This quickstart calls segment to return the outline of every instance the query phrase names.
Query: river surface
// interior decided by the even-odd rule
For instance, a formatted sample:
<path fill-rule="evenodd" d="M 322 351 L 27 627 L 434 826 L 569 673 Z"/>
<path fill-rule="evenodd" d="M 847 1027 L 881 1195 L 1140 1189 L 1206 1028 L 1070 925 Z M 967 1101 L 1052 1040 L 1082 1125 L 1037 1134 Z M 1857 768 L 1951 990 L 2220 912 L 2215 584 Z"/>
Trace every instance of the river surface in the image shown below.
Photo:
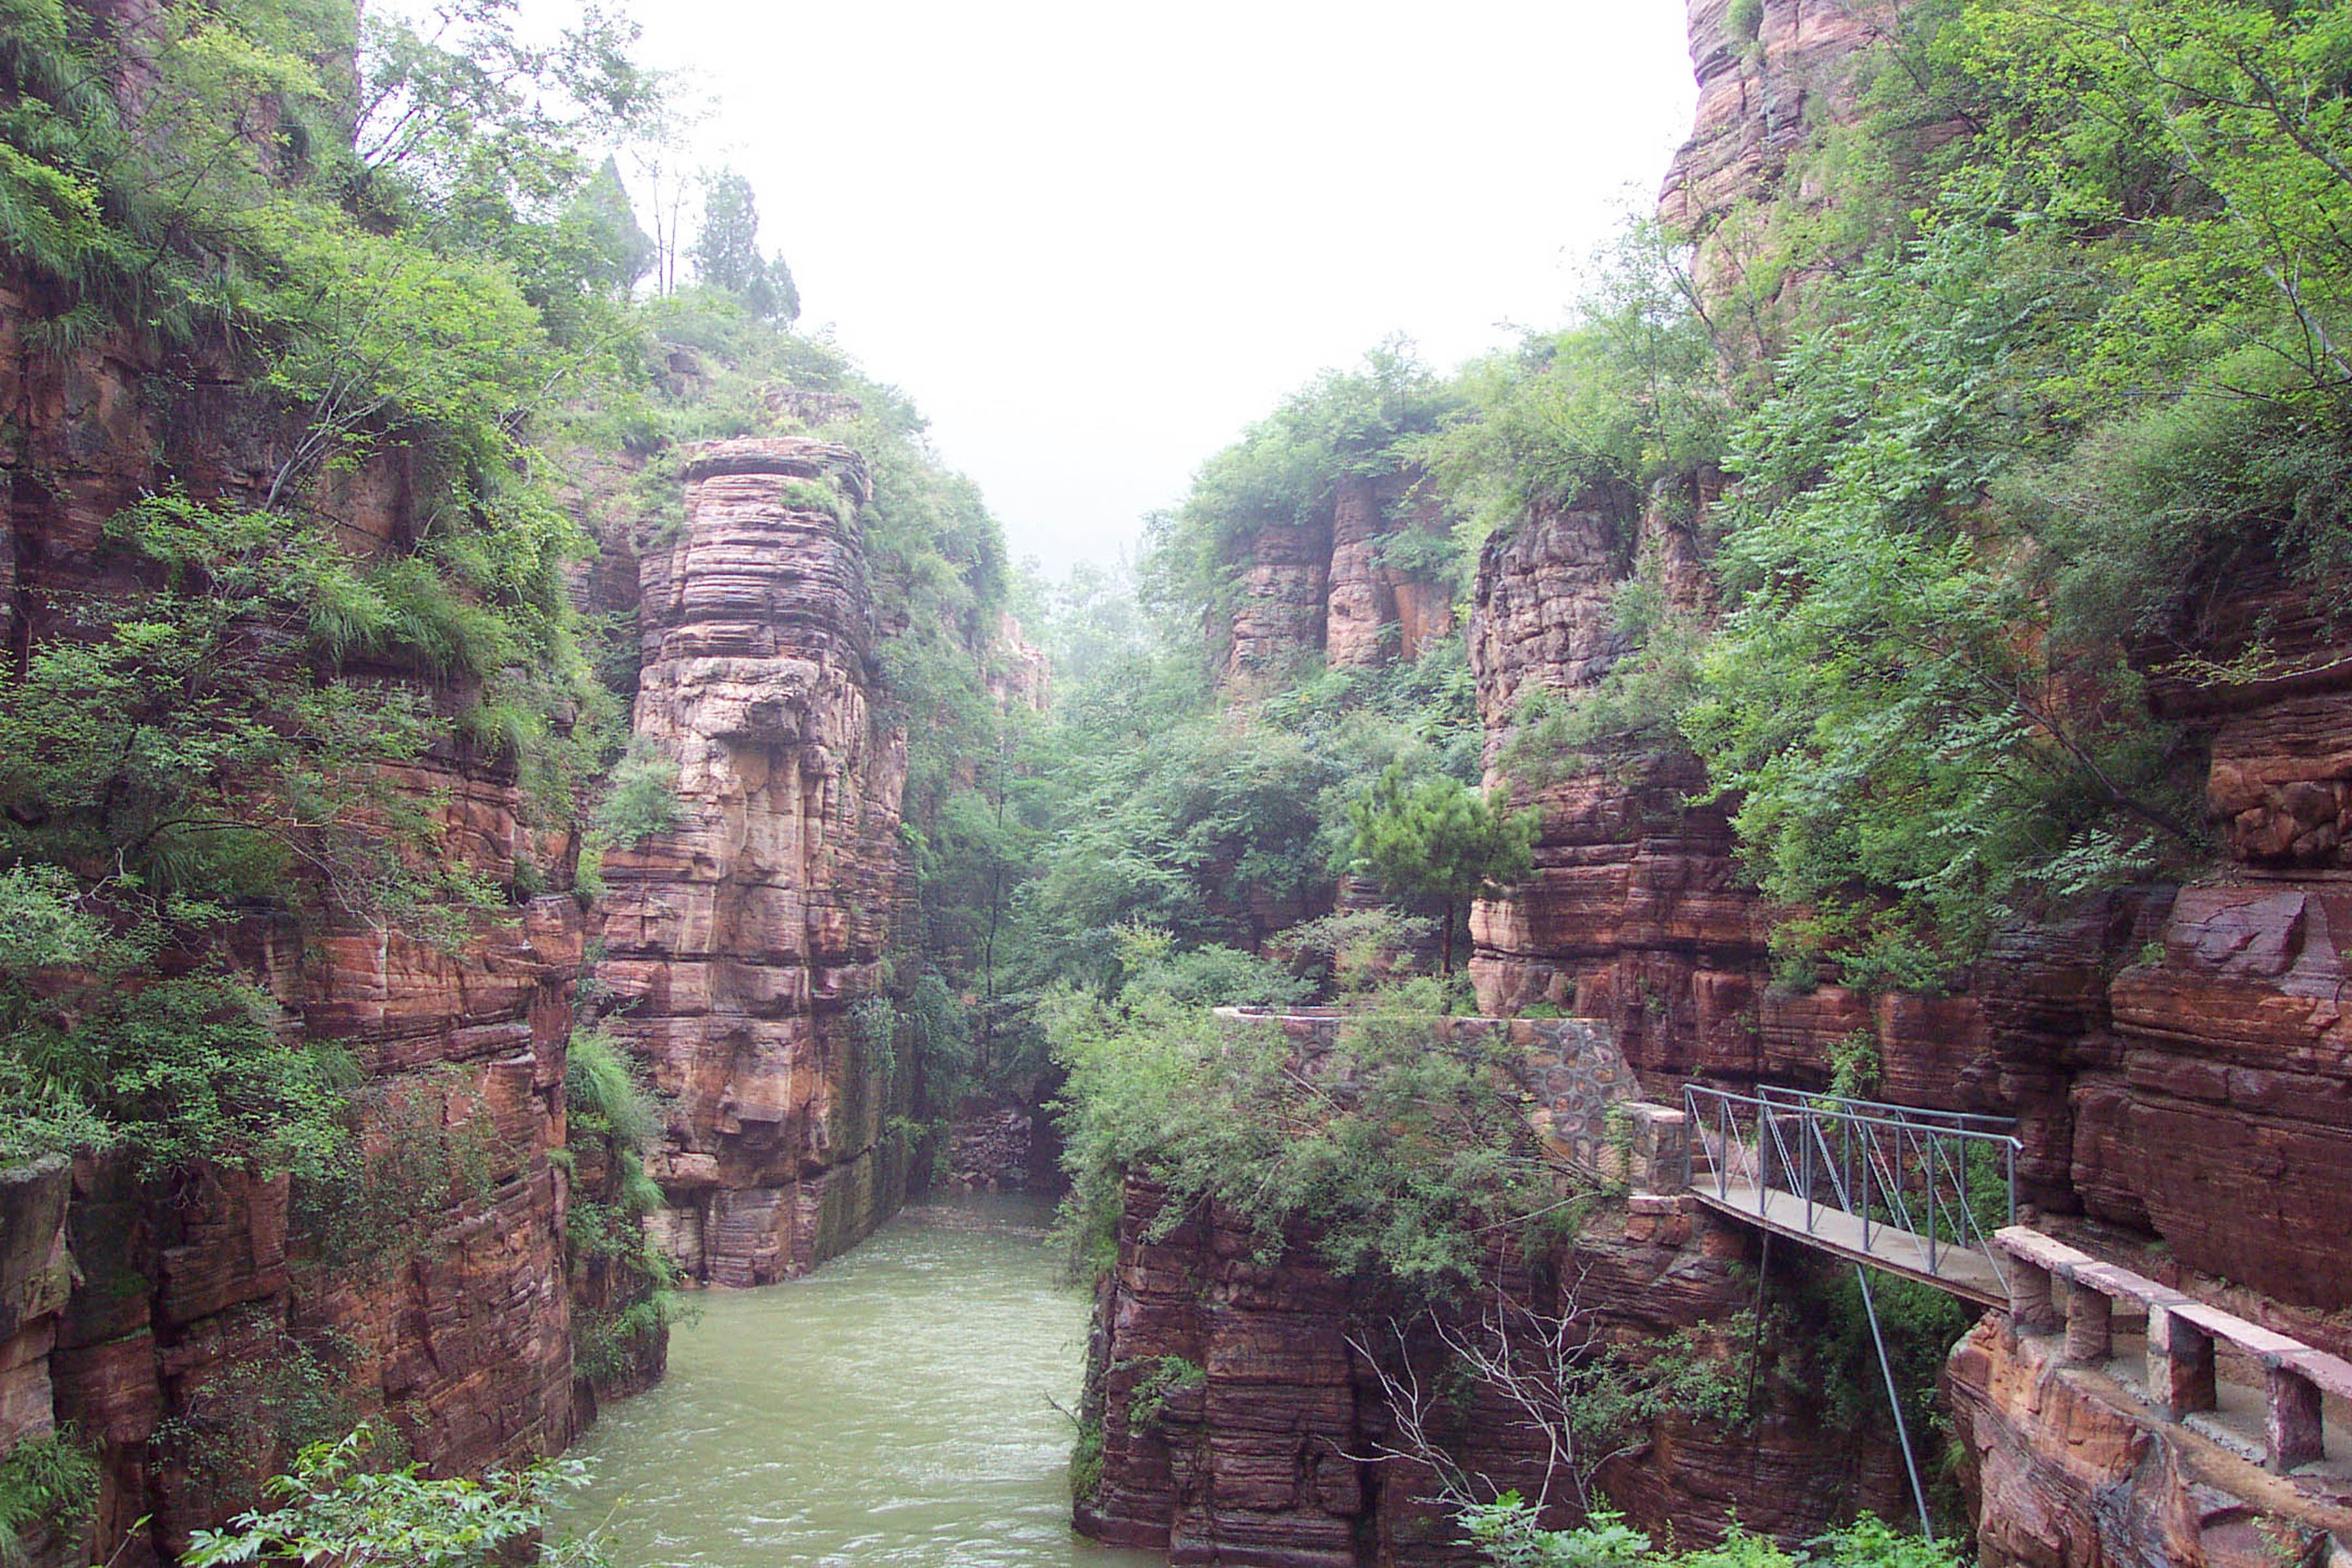
<path fill-rule="evenodd" d="M 1096 1547 L 1070 1532 L 1067 1462 L 1075 1428 L 1055 1407 L 1076 1408 L 1089 1303 L 1058 1280 L 1059 1256 L 1044 1235 L 1050 1206 L 1024 1197 L 969 1197 L 910 1207 L 852 1252 L 800 1280 L 759 1289 L 695 1292 L 701 1317 L 673 1331 L 667 1379 L 650 1392 L 610 1405 L 573 1453 L 593 1462 L 594 1481 L 566 1511 L 571 1528 L 600 1527 L 617 1563 L 634 1568 L 689 1564 L 740 1568 L 790 1564 L 932 1568 L 1164 1568 L 1164 1558 Z"/>

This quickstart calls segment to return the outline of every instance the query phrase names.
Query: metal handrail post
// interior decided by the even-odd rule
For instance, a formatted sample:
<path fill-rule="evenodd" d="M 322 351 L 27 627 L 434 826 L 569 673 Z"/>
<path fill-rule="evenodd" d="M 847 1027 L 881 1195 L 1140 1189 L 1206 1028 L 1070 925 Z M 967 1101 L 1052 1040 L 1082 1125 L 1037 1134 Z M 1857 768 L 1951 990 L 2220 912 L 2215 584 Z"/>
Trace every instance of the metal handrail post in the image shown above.
<path fill-rule="evenodd" d="M 1937 1219 L 1936 1192 L 1936 1153 L 1938 1138 L 1931 1131 L 1926 1138 L 1927 1157 L 1927 1267 L 1930 1274 L 1937 1271 Z"/>
<path fill-rule="evenodd" d="M 1862 1224 L 1863 1248 L 1865 1252 L 1869 1251 L 1871 1212 L 1874 1206 L 1871 1196 L 1871 1181 L 1874 1167 L 1873 1156 L 1876 1133 L 1874 1129 L 1865 1125 L 1859 1129 L 1863 1162 L 1861 1180 L 1857 1184 L 1860 1195 L 1859 1208 Z"/>
<path fill-rule="evenodd" d="M 1801 1159 L 1801 1174 L 1804 1202 L 1805 1227 L 1808 1234 L 1814 1234 L 1815 1202 L 1812 1191 L 1811 1140 L 1807 1134 L 1811 1131 L 1812 1121 L 1809 1112 L 1800 1111 L 1800 1137 Z"/>
<path fill-rule="evenodd" d="M 1693 1146 L 1696 1140 L 1686 1135 L 1684 1141 L 1684 1155 L 1682 1163 L 1683 1187 L 1685 1192 L 1691 1190 L 1694 1184 L 1696 1154 Z M 1685 1084 L 1682 1091 L 1686 1129 L 1696 1129 L 1699 1121 L 1696 1098 L 1692 1091 L 1693 1086 Z"/>
<path fill-rule="evenodd" d="M 1719 1199 L 1727 1194 L 1727 1178 L 1730 1147 L 1730 1107 L 1727 1100 L 1718 1100 L 1719 1131 L 1717 1180 Z"/>
<path fill-rule="evenodd" d="M 1959 1211 L 1965 1219 L 1960 1221 L 1970 1229 L 1976 1226 L 1976 1212 L 1969 1208 L 1969 1147 L 1962 1145 L 1954 1152 L 1960 1155 L 1957 1169 L 1959 1173 Z M 1967 1229 L 1961 1229 L 1961 1239 L 1967 1240 Z"/>
<path fill-rule="evenodd" d="M 2016 1180 L 2015 1166 L 2018 1145 L 2012 1139 L 2005 1149 L 2007 1172 L 2007 1225 L 2013 1226 L 2016 1223 Z"/>

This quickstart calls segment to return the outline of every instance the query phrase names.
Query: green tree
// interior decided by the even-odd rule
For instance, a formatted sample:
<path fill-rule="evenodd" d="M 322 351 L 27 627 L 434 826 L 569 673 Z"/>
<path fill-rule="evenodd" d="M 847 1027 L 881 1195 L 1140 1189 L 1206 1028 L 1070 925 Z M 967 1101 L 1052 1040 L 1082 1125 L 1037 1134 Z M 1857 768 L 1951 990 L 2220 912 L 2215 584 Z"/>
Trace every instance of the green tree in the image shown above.
<path fill-rule="evenodd" d="M 1454 927 L 1473 899 L 1494 896 L 1529 873 L 1538 822 L 1534 813 L 1500 811 L 1484 794 L 1452 778 L 1438 774 L 1410 784 L 1403 767 L 1391 763 L 1370 790 L 1349 809 L 1354 855 L 1391 892 L 1435 899 L 1443 908 L 1441 936 L 1442 973 L 1452 975 Z"/>
<path fill-rule="evenodd" d="M 604 276 L 623 290 L 630 289 L 655 266 L 656 244 L 639 224 L 614 158 L 607 156 L 574 200 L 569 217 L 584 235 L 594 254 L 603 260 Z"/>
<path fill-rule="evenodd" d="M 740 294 L 763 272 L 758 244 L 759 219 L 755 191 L 748 178 L 729 168 L 704 177 L 702 221 L 690 252 L 698 279 L 705 284 Z"/>
<path fill-rule="evenodd" d="M 794 321 L 800 312 L 800 293 L 782 258 L 764 259 L 758 244 L 759 220 L 755 191 L 748 178 L 730 168 L 704 179 L 702 223 L 690 251 L 698 278 L 704 284 L 736 294 L 753 313 L 763 320 Z"/>

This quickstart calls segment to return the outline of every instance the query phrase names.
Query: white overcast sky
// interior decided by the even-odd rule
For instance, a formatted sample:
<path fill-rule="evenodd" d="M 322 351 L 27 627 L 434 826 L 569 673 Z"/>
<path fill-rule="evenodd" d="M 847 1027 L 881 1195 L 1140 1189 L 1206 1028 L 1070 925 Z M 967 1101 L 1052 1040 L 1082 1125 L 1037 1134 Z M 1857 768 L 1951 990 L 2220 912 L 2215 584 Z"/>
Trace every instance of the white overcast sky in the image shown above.
<path fill-rule="evenodd" d="M 1180 500 L 1196 467 L 1314 374 L 1402 333 L 1439 369 L 1565 317 L 1580 268 L 1630 206 L 1647 210 L 1694 103 L 1682 0 L 1454 0 L 1448 5 L 1300 0 L 1148 5 L 1106 0 L 849 0 L 772 5 L 732 0 L 636 0 L 648 62 L 688 70 L 717 110 L 698 133 L 698 155 L 740 168 L 758 189 L 763 248 L 784 254 L 801 288 L 803 330 L 829 330 L 872 375 L 904 389 L 928 415 L 938 450 L 980 483 L 1018 556 L 1034 554 L 1055 574 L 1077 558 L 1113 559 L 1148 511 Z"/>

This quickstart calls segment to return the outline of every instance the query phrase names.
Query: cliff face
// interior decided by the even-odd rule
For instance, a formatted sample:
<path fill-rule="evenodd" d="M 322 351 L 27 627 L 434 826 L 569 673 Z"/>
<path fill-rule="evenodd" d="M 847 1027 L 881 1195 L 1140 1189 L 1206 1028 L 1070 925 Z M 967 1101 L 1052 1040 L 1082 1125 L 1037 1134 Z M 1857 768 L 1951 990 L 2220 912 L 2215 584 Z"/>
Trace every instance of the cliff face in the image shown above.
<path fill-rule="evenodd" d="M 1319 1261 L 1312 1224 L 1300 1222 L 1269 1260 L 1247 1217 L 1211 1205 L 1170 1215 L 1171 1194 L 1143 1179 L 1126 1185 L 1115 1268 L 1099 1282 L 1085 1418 L 1099 1436 L 1099 1471 L 1076 1500 L 1079 1529 L 1108 1542 L 1167 1551 L 1177 1563 L 1234 1562 L 1297 1568 L 1470 1561 L 1409 1434 L 1414 1422 L 1467 1473 L 1551 1503 L 1573 1521 L 1567 1470 L 1547 1471 L 1550 1447 L 1499 1382 L 1470 1373 L 1445 1342 L 1497 1344 L 1486 1318 L 1507 1300 L 1522 1345 L 1542 1320 L 1567 1324 L 1566 1342 L 1604 1366 L 1629 1413 L 1597 1478 L 1637 1525 L 1691 1546 L 1718 1540 L 1734 1520 L 1793 1539 L 1813 1536 L 1864 1506 L 1886 1514 L 1902 1507 L 1900 1459 L 1885 1443 L 1861 1442 L 1821 1394 L 1828 1380 L 1805 1344 L 1758 1343 L 1748 1314 L 1811 1287 L 1785 1250 L 1768 1259 L 1753 1234 L 1711 1220 L 1686 1197 L 1638 1196 L 1596 1206 L 1573 1237 L 1530 1258 L 1501 1230 L 1487 1234 L 1482 1279 L 1446 1300 L 1414 1303 L 1391 1288 L 1336 1276 Z M 1604 1032 L 1580 1019 L 1452 1020 L 1437 1025 L 1428 1048 L 1508 1038 L 1510 1071 L 1547 1145 L 1569 1165 L 1591 1171 L 1614 1160 L 1633 1077 Z M 1316 1079 L 1342 1028 L 1338 1016 L 1308 1013 L 1281 1020 L 1303 1077 Z M 1634 1165 L 1661 1157 L 1634 1131 L 1628 1151 Z M 1417 1412 L 1400 1386 L 1442 1391 Z"/>
<path fill-rule="evenodd" d="M 364 1077 L 355 1098 L 363 1139 L 376 1154 L 401 1135 L 445 1152 L 462 1138 L 468 1171 L 424 1181 L 398 1242 L 360 1260 L 330 1257 L 332 1227 L 293 1216 L 289 1184 L 204 1173 L 170 1185 L 138 1182 L 120 1156 L 75 1167 L 66 1233 L 79 1283 L 43 1329 L 9 1340 L 11 1391 L 33 1391 L 46 1370 L 53 1415 L 101 1445 L 106 1473 L 96 1552 L 113 1552 L 139 1517 L 152 1518 L 118 1561 L 149 1563 L 289 1457 L 289 1442 L 349 1417 L 384 1415 L 421 1459 L 456 1470 L 559 1448 L 573 1431 L 572 1358 L 562 1247 L 565 1184 L 546 1155 L 563 1140 L 562 1073 L 583 923 L 572 897 L 553 893 L 463 918 L 455 939 L 434 943 L 375 925 L 248 918 L 225 936 L 226 952 L 277 997 L 289 1027 L 349 1047 Z M 38 351 L 26 339 L 44 303 L 20 288 L 0 286 L 0 417 L 19 437 L 0 458 L 9 484 L 9 546 L 0 568 L 13 654 L 94 632 L 142 590 L 133 565 L 104 538 L 105 521 L 144 493 L 171 487 L 257 505 L 298 432 L 280 410 L 200 363 L 160 363 L 113 339 L 66 352 Z M 502 883 L 519 860 L 548 860 L 509 767 L 454 742 L 401 766 L 395 784 L 437 824 L 454 855 Z M 412 536 L 405 475 L 395 455 L 341 479 L 329 500 L 343 546 L 360 557 L 400 552 Z M 431 683 L 392 668 L 371 678 L 411 681 L 431 700 Z"/>
<path fill-rule="evenodd" d="M 2341 1011 L 2351 906 L 2341 894 L 2352 801 L 2352 660 L 2323 610 L 2332 591 L 2291 585 L 2272 568 L 2224 563 L 2207 572 L 2197 626 L 2171 629 L 2169 656 L 2188 646 L 2219 666 L 2257 643 L 2270 655 L 2260 679 L 2218 684 L 2147 656 L 2153 718 L 2180 723 L 2207 746 L 2206 800 L 2221 858 L 2189 886 L 2129 889 L 2053 921 L 2008 930 L 1949 995 L 1860 997 L 1832 985 L 1794 996 L 1771 986 L 1765 949 L 1775 914 L 1743 889 L 1722 812 L 1685 804 L 1705 781 L 1671 743 L 1623 736 L 1565 774 L 1515 751 L 1535 691 L 1575 701 L 1622 656 L 1607 600 L 1646 554 L 1673 602 L 1706 614 L 1704 554 L 1674 518 L 1705 509 L 1704 493 L 1530 517 L 1482 559 L 1469 640 L 1487 734 L 1488 774 L 1543 814 L 1535 876 L 1510 898 L 1476 910 L 1474 974 L 1487 1011 L 1542 1002 L 1607 1018 L 1655 1093 L 1685 1076 L 1823 1084 L 1835 1049 L 1859 1032 L 1874 1045 L 1885 1099 L 2017 1116 L 2021 1193 L 2034 1222 L 2093 1247 L 2125 1249 L 2173 1285 L 2338 1354 L 2351 1348 L 2340 1315 L 2352 1300 L 2352 1218 L 2336 1200 L 2352 1178 L 2352 1035 Z M 2242 1465 L 2216 1468 L 2194 1435 L 2134 1413 L 2130 1396 L 2048 1359 L 1993 1321 L 1954 1352 L 1947 1383 L 1971 1459 L 1985 1561 L 2056 1565 L 2253 1562 L 2263 1512 L 2326 1521 Z M 1792 174 L 1811 130 L 1845 113 L 1883 10 L 1767 0 L 1754 41 L 1728 37 L 1727 5 L 1696 0 L 1690 24 L 1701 92 L 1697 132 L 1667 180 L 1662 214 L 1700 236 L 1701 284 L 1720 292 L 1738 284 L 1739 222 L 1761 202 L 1827 200 Z"/>
<path fill-rule="evenodd" d="M 1441 1384 L 1447 1360 L 1426 1318 L 1372 1300 L 1314 1260 L 1311 1237 L 1294 1236 L 1278 1262 L 1261 1263 L 1248 1222 L 1221 1212 L 1190 1214 L 1162 1236 L 1153 1234 L 1165 1193 L 1130 1183 L 1115 1270 L 1099 1284 L 1087 1415 L 1102 1430 L 1100 1479 L 1076 1504 L 1080 1530 L 1106 1542 L 1167 1552 L 1176 1563 L 1238 1563 L 1284 1568 L 1468 1562 L 1452 1520 L 1428 1500 L 1435 1480 L 1419 1462 L 1383 1452 L 1401 1445 L 1396 1408 L 1367 1356 L 1410 1357 L 1426 1385 L 1455 1389 L 1433 1411 L 1431 1430 L 1467 1471 L 1536 1498 L 1545 1483 L 1546 1447 L 1499 1391 L 1475 1378 Z M 1733 1424 L 1671 1406 L 1646 1422 L 1600 1479 L 1635 1525 L 1692 1547 L 1717 1541 L 1732 1521 L 1789 1538 L 1811 1537 L 1863 1506 L 1894 1518 L 1904 1504 L 1899 1464 L 1886 1448 L 1859 1445 L 1789 1381 L 1766 1377 L 1755 1420 Z M 1724 1325 L 1753 1302 L 1758 1263 L 1753 1237 L 1675 1207 L 1668 1213 L 1603 1210 L 1538 1271 L 1498 1249 L 1475 1296 L 1500 1289 L 1551 1316 L 1570 1315 L 1623 1355 L 1638 1378 L 1675 1340 L 1720 1355 L 1735 1381 L 1742 1372 Z M 1454 1331 L 1475 1322 L 1480 1299 L 1445 1309 Z"/>
<path fill-rule="evenodd" d="M 1791 200 L 1809 207 L 1832 203 L 1837 194 L 1825 184 L 1790 177 L 1791 166 L 1826 127 L 1851 121 L 1868 77 L 1869 54 L 1896 22 L 1900 8 L 1887 0 L 1765 0 L 1753 14 L 1753 33 L 1738 31 L 1732 0 L 1690 0 L 1687 8 L 1689 47 L 1698 90 L 1692 135 L 1676 154 L 1662 187 L 1659 217 L 1698 241 L 1697 275 L 1702 286 L 1720 295 L 1746 281 L 1746 265 L 1759 247 L 1752 220 L 1769 204 Z"/>
<path fill-rule="evenodd" d="M 1314 515 L 1293 522 L 1261 526 L 1247 540 L 1236 602 L 1223 633 L 1223 680 L 1230 686 L 1284 670 L 1303 656 L 1320 653 L 1333 668 L 1372 668 L 1394 659 L 1409 660 L 1454 629 L 1450 589 L 1384 557 L 1390 544 L 1416 533 L 1443 531 L 1447 525 L 1435 499 L 1423 492 L 1416 471 L 1372 478 L 1350 475 L 1339 479 L 1328 504 Z"/>
<path fill-rule="evenodd" d="M 665 1246 L 697 1277 L 735 1286 L 765 1283 L 799 1272 L 858 1239 L 904 1196 L 904 1153 L 883 1137 L 891 1105 L 887 1041 L 870 1041 L 850 1009 L 880 990 L 880 963 L 902 868 L 898 829 L 906 762 L 904 733 L 879 730 L 871 710 L 875 611 L 854 510 L 868 497 L 864 463 L 845 447 L 782 437 L 717 442 L 688 455 L 686 526 L 673 541 L 643 552 L 638 611 L 644 650 L 635 732 L 677 763 L 681 824 L 607 858 L 602 978 L 620 1002 L 611 1026 L 675 1101 L 667 1148 L 649 1165 L 672 1205 L 657 1220 Z"/>
<path fill-rule="evenodd" d="M 1978 1498 L 1978 1560 L 1992 1568 L 2260 1568 L 2284 1561 L 2340 1563 L 2352 1531 L 2352 1489 L 2337 1475 L 2273 1476 L 2199 1430 L 2154 1417 L 2137 1393 L 2102 1368 L 2061 1365 L 2060 1337 L 2021 1337 L 1998 1314 L 1980 1323 L 1953 1352 L 1945 1377 L 1967 1479 Z"/>
<path fill-rule="evenodd" d="M 1825 1081 L 1832 1049 L 1862 1031 L 1873 1038 L 1885 1096 L 1913 1103 L 2004 1111 L 2022 1118 L 2026 1196 L 2042 1208 L 2160 1237 L 2187 1268 L 2250 1284 L 2311 1310 L 2345 1305 L 2352 1279 L 2336 1262 L 2347 1232 L 2302 1194 L 2340 1190 L 2348 1174 L 2337 940 L 2347 914 L 2336 893 L 2352 800 L 2342 736 L 2348 711 L 2343 651 L 2315 595 L 2250 567 L 2218 574 L 2195 640 L 2218 661 L 2266 637 L 2273 674 L 2217 689 L 2158 671 L 2157 713 L 2210 736 L 2209 805 L 2230 858 L 2199 887 L 2139 889 L 2055 924 L 2009 931 L 1955 995 L 1863 999 L 1832 985 L 1795 996 L 1771 986 L 1765 957 L 1773 915 L 1743 888 L 1723 811 L 1685 804 L 1705 785 L 1695 763 L 1665 737 L 1604 737 L 1575 772 L 1517 751 L 1533 692 L 1571 708 L 1622 655 L 1609 598 L 1645 558 L 1670 601 L 1702 618 L 1707 611 L 1707 564 L 1688 524 L 1710 501 L 1703 487 L 1530 517 L 1482 558 L 1469 640 L 1487 736 L 1487 776 L 1543 814 L 1535 876 L 1508 900 L 1478 908 L 1473 972 L 1488 1011 L 1544 1002 L 1611 1020 L 1630 1059 L 1649 1074 Z M 1855 85 L 1890 15 L 1883 8 L 1767 1 L 1753 40 L 1731 37 L 1728 5 L 1696 0 L 1689 26 L 1701 93 L 1696 129 L 1665 183 L 1662 216 L 1708 235 L 1764 201 L 1823 201 L 1790 173 L 1810 137 L 1853 110 Z"/>

